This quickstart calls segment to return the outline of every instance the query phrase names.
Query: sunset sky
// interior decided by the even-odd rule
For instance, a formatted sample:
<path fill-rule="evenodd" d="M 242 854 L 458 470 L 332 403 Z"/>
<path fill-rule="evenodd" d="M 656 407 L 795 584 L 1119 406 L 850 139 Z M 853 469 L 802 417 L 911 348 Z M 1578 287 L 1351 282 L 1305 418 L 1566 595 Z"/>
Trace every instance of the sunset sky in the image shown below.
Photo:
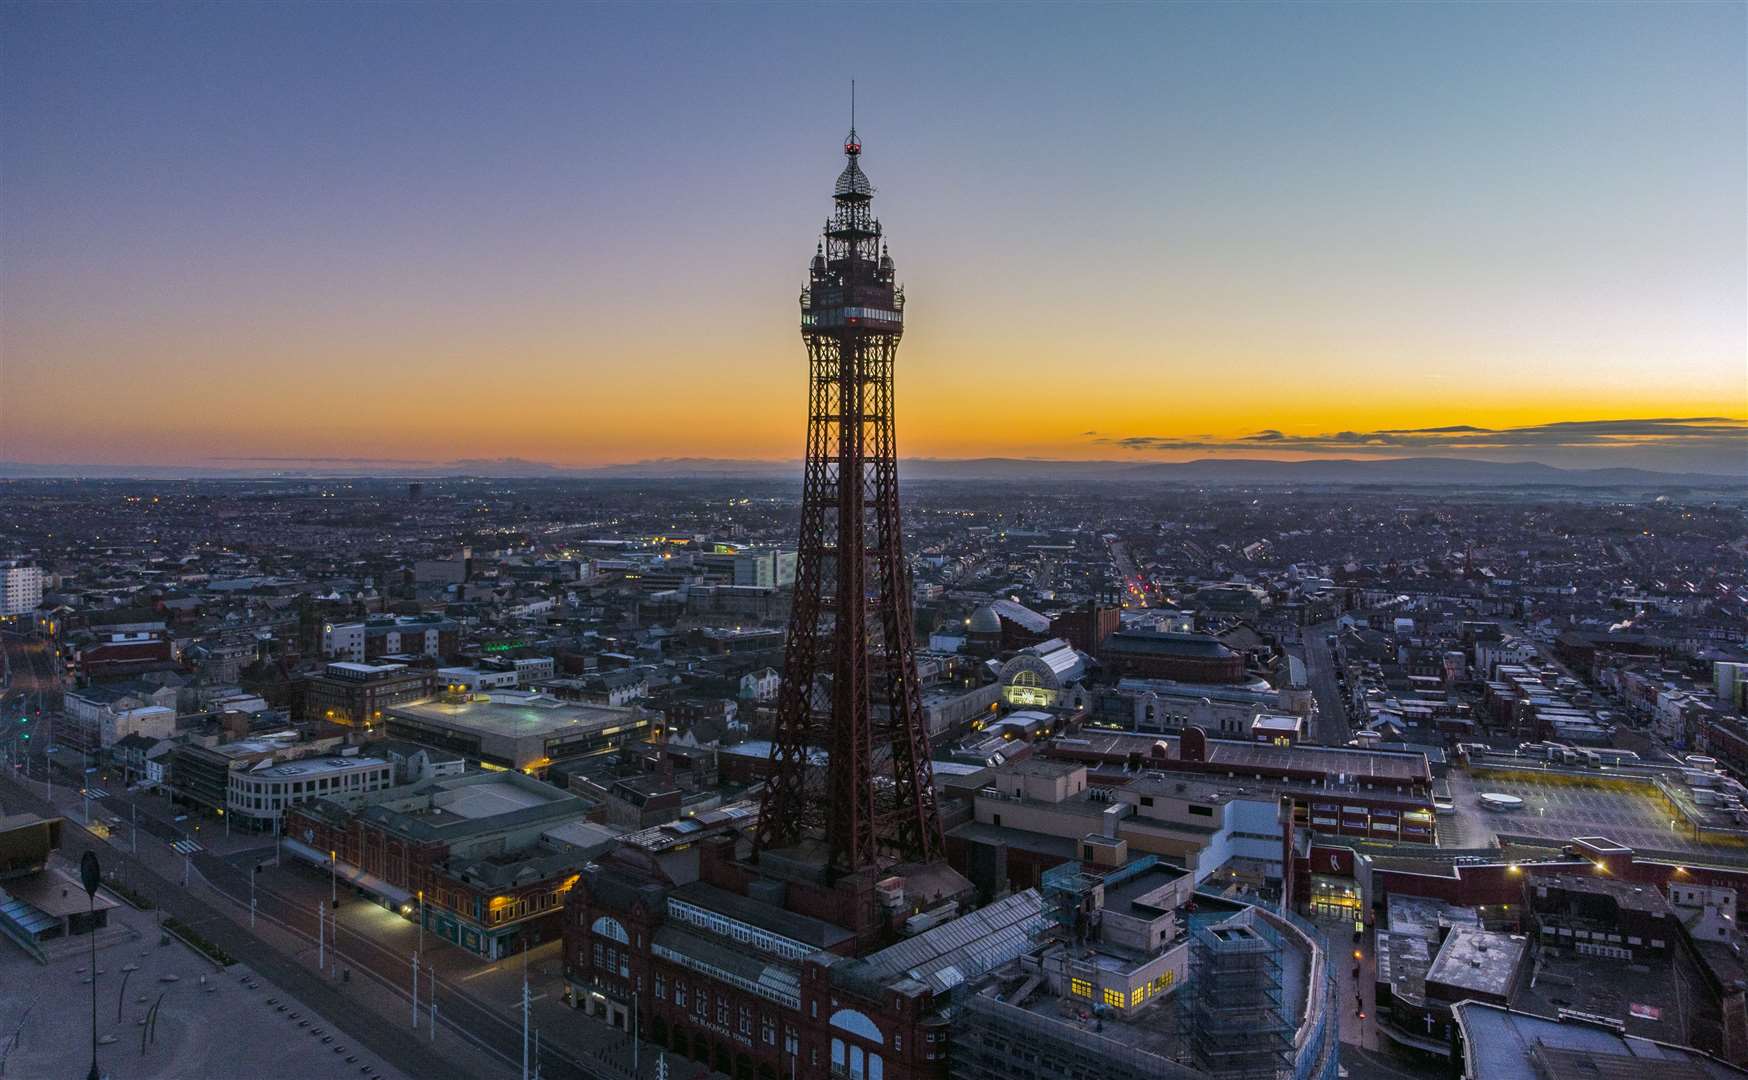
<path fill-rule="evenodd" d="M 0 462 L 179 465 L 314 458 L 433 462 L 511 457 L 578 466 L 670 457 L 793 459 L 801 452 L 804 359 L 795 300 L 830 200 L 855 77 L 864 160 L 910 302 L 899 368 L 900 451 L 907 456 L 1167 459 L 1435 454 L 1730 472 L 1748 468 L 1748 272 L 1744 229 L 1747 7 L 1739 3 L 882 6 L 307 5 L 103 6 L 10 3 L 0 9 Z"/>

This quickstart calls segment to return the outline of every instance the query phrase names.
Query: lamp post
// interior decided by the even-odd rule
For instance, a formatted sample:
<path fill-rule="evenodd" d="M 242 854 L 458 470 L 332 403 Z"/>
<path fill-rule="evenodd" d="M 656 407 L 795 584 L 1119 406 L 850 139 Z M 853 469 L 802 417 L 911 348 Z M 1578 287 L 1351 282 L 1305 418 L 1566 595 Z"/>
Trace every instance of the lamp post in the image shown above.
<path fill-rule="evenodd" d="M 90 937 L 92 1022 L 91 1031 L 91 1064 L 87 1080 L 102 1080 L 97 1060 L 97 973 L 95 947 L 95 893 L 101 881 L 101 869 L 96 853 L 88 850 L 82 855 L 80 864 L 81 882 L 87 892 L 91 921 L 87 931 Z"/>
<path fill-rule="evenodd" d="M 331 850 L 330 855 L 331 877 L 331 901 L 337 909 L 337 850 Z"/>

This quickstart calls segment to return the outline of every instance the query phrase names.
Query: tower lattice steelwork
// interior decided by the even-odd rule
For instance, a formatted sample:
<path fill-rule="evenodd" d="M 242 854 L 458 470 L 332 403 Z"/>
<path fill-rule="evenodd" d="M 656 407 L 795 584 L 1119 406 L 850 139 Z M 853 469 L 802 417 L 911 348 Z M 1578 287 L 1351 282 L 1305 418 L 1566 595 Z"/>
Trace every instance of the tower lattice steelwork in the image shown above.
<path fill-rule="evenodd" d="M 828 871 L 839 874 L 880 868 L 886 861 L 931 861 L 944 856 L 944 842 L 936 809 L 915 655 L 909 582 L 902 551 L 894 426 L 893 372 L 903 325 L 904 296 L 871 206 L 873 188 L 859 166 L 860 146 L 853 124 L 843 148 L 848 160 L 835 185 L 835 205 L 800 298 L 801 329 L 809 357 L 809 417 L 796 580 L 772 750 L 773 770 L 762 803 L 755 851 L 787 848 L 823 836 Z M 810 746 L 830 751 L 823 779 L 808 764 Z"/>

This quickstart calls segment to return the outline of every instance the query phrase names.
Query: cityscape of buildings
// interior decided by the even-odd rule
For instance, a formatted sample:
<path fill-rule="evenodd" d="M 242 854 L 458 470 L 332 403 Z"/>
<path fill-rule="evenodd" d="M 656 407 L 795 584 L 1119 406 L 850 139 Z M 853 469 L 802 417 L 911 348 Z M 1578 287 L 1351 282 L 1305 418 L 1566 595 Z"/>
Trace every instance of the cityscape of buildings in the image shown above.
<path fill-rule="evenodd" d="M 83 955 L 83 916 L 49 901 L 65 856 L 95 844 L 120 877 L 102 934 L 136 901 L 190 926 L 177 905 L 202 895 L 220 914 L 199 933 L 210 943 L 248 932 L 250 895 L 291 941 L 263 942 L 252 972 L 308 963 L 318 934 L 336 1001 L 369 970 L 406 1011 L 409 956 L 424 955 L 443 1033 L 478 1009 L 475 1052 L 514 1073 L 522 1046 L 520 960 L 545 1008 L 534 1053 L 543 1075 L 623 1076 L 686 1068 L 734 1077 L 1323 1076 L 1380 1065 L 1411 1075 L 1528 1076 L 1538 1063 L 1661 1055 L 1698 1075 L 1731 1075 L 1748 1061 L 1748 1004 L 1736 909 L 1748 872 L 1748 565 L 1743 502 L 1675 493 L 1331 488 L 1211 490 L 939 482 L 904 487 L 903 577 L 914 630 L 914 709 L 942 846 L 923 860 L 878 856 L 865 875 L 834 876 L 776 843 L 756 859 L 761 809 L 785 767 L 805 792 L 826 784 L 839 756 L 826 728 L 809 729 L 789 763 L 778 752 L 803 502 L 779 481 L 513 481 L 458 479 L 11 483 L 2 493 L 9 578 L 1 797 L 13 861 L 0 913 L 17 959 L 49 973 Z M 882 705 L 870 734 L 875 765 L 892 710 Z M 1533 1050 L 1502 1059 L 1503 1029 Z M 399 933 L 397 957 L 365 942 Z M 468 978 L 510 964 L 500 985 Z"/>
<path fill-rule="evenodd" d="M 491 468 L 160 478 L 31 477 L 0 480 L 0 1077 L 104 1077 L 605 1080 L 1556 1080 L 1748 1077 L 1748 969 L 1740 920 L 1748 887 L 1748 475 L 1397 474 L 1204 483 L 1005 465 L 973 480 L 915 470 L 897 444 L 907 293 L 864 163 L 852 114 L 823 229 L 801 274 L 795 378 L 806 385 L 804 450 L 795 474 L 674 466 L 670 475 L 494 476 Z"/>

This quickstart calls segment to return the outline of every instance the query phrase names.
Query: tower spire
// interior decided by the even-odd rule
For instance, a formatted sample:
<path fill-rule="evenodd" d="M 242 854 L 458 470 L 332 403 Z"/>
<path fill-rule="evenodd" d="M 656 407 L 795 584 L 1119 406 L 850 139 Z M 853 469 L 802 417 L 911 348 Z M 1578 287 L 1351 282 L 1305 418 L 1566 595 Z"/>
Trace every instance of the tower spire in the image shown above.
<path fill-rule="evenodd" d="M 852 80 L 851 92 L 850 125 L 850 130 L 845 142 L 844 149 L 846 154 L 853 157 L 859 154 L 861 147 L 855 124 L 855 80 Z"/>

